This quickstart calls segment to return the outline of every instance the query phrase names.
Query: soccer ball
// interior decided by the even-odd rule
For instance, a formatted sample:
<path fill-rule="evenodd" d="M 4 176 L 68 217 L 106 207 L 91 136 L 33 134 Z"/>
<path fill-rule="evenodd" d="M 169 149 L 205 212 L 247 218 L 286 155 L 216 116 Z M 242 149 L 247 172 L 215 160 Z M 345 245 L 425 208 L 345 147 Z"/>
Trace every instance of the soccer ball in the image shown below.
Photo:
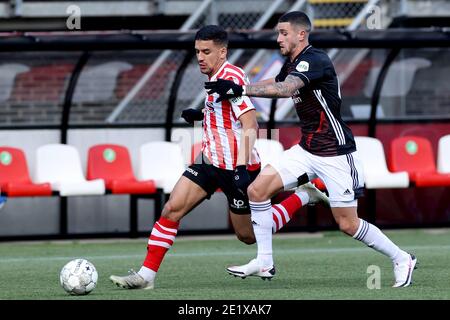
<path fill-rule="evenodd" d="M 90 262 L 88 260 L 79 258 L 80 259 L 75 259 L 69 262 L 61 269 L 60 276 L 60 283 L 64 290 L 72 295 L 85 295 L 91 292 L 96 286 L 98 278 L 98 274 L 94 265 Z"/>

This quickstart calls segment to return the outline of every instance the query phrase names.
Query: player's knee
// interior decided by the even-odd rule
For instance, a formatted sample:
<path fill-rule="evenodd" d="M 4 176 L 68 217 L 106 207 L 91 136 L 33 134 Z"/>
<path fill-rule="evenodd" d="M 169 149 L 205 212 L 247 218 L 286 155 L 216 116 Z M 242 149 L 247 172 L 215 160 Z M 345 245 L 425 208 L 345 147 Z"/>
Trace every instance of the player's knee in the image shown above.
<path fill-rule="evenodd" d="M 258 186 L 253 183 L 248 187 L 247 192 L 248 196 L 250 201 L 259 202 L 267 200 L 266 198 L 265 189 L 262 187 Z"/>
<path fill-rule="evenodd" d="M 177 207 L 173 202 L 169 200 L 164 206 L 161 216 L 167 219 L 177 222 L 182 219 L 181 218 L 182 216 L 180 208 L 177 208 Z"/>
<path fill-rule="evenodd" d="M 352 236 L 355 234 L 358 227 L 351 219 L 340 219 L 338 222 L 339 228 L 341 231 L 350 236 Z"/>

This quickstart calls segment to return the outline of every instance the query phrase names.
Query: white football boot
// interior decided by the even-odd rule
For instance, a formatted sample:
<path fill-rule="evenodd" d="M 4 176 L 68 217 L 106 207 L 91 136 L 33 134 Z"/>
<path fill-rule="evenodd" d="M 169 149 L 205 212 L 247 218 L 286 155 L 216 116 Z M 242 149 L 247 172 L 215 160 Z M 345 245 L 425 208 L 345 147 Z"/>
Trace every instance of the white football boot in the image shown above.
<path fill-rule="evenodd" d="M 310 182 L 309 181 L 308 183 L 298 186 L 295 192 L 305 192 L 309 195 L 309 200 L 308 205 L 314 205 L 318 203 L 322 202 L 325 206 L 330 207 L 330 204 L 329 199 L 326 194 L 318 189 L 315 185 Z"/>
<path fill-rule="evenodd" d="M 253 259 L 247 264 L 239 266 L 232 266 L 227 268 L 227 272 L 232 275 L 238 277 L 245 279 L 248 276 L 255 276 L 260 277 L 264 280 L 271 280 L 274 276 L 276 272 L 274 265 L 268 266 L 261 266 L 257 260 L 258 259 Z"/>
<path fill-rule="evenodd" d="M 119 287 L 121 287 L 127 289 L 153 289 L 154 287 L 154 281 L 147 281 L 143 278 L 137 273 L 133 270 L 129 270 L 129 275 L 125 276 L 119 276 L 111 275 L 109 279 L 115 284 Z"/>
<path fill-rule="evenodd" d="M 414 270 L 415 269 L 416 269 L 417 260 L 415 256 L 411 254 L 408 254 L 409 256 L 407 260 L 405 262 L 401 263 L 394 263 L 394 268 L 395 282 L 393 286 L 394 288 L 405 287 L 409 286 L 412 282 L 412 274 Z"/>

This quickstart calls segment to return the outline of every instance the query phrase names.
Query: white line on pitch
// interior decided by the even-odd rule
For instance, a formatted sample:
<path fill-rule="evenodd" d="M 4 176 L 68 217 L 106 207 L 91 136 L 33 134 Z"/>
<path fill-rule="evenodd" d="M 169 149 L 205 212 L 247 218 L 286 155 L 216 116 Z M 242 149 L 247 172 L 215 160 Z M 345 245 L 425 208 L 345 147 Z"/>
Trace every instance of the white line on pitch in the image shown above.
<path fill-rule="evenodd" d="M 288 249 L 278 249 L 274 250 L 274 255 L 289 254 L 300 254 L 323 253 L 354 252 L 372 252 L 368 247 L 352 247 L 350 248 L 310 248 Z M 172 258 L 187 257 L 222 256 L 235 256 L 237 255 L 242 256 L 247 255 L 251 256 L 256 254 L 256 250 L 250 250 L 248 251 L 201 252 L 179 253 L 168 253 L 167 256 Z M 73 259 L 81 256 L 60 256 L 46 257 L 30 257 L 8 258 L 0 258 L 0 263 L 24 262 L 31 261 L 57 261 L 61 260 L 63 261 Z M 143 254 L 131 254 L 126 255 L 105 255 L 93 256 L 87 255 L 82 257 L 90 260 L 118 260 L 123 259 L 144 258 Z M 416 246 L 405 246 L 404 249 L 408 250 L 445 250 L 450 249 L 450 245 L 418 245 Z"/>

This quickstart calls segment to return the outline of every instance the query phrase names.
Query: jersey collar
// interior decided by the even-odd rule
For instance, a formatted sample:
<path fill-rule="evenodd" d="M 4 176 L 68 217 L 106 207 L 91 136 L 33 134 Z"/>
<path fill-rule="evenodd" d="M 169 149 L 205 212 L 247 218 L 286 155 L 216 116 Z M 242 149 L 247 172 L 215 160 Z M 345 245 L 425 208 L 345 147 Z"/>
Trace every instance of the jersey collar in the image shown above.
<path fill-rule="evenodd" d="M 306 51 L 312 47 L 310 44 L 304 48 L 295 58 L 293 61 L 294 64 L 297 60 L 298 60 L 300 56 L 306 52 Z"/>
<path fill-rule="evenodd" d="M 209 81 L 213 81 L 217 79 L 217 77 L 222 71 L 228 63 L 228 62 L 226 59 L 225 61 L 215 74 L 209 79 Z"/>

